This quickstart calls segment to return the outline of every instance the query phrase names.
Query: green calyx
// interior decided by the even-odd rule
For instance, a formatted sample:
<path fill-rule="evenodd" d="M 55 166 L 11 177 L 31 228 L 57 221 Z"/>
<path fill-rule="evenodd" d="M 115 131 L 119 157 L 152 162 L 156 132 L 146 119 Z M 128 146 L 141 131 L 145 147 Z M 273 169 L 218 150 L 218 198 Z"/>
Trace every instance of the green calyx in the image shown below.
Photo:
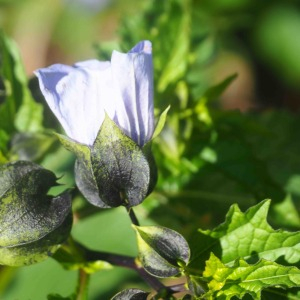
<path fill-rule="evenodd" d="M 93 145 L 89 146 L 81 144 L 61 135 L 57 135 L 64 146 L 69 150 L 75 153 L 77 160 L 75 167 L 76 184 L 82 193 L 91 204 L 102 208 L 122 206 L 131 207 L 140 204 L 153 189 L 155 185 L 157 177 L 155 163 L 151 151 L 151 144 L 149 143 L 141 148 L 130 138 L 106 115 L 95 141 Z"/>
<path fill-rule="evenodd" d="M 169 277 L 178 275 L 185 267 L 188 262 L 190 255 L 190 249 L 184 237 L 175 231 L 161 226 L 133 226 L 134 230 L 136 231 L 140 261 L 145 270 L 156 277 Z"/>
<path fill-rule="evenodd" d="M 150 168 L 149 163 L 141 148 L 131 139 L 124 134 L 120 129 L 107 115 L 91 150 L 91 161 L 93 168 L 99 191 L 100 198 L 112 207 L 123 205 L 129 207 L 137 205 L 143 201 L 147 195 L 150 181 Z"/>
<path fill-rule="evenodd" d="M 130 138 L 106 115 L 98 134 L 92 146 L 85 145 L 71 139 L 62 135 L 56 134 L 63 146 L 75 154 L 77 158 L 75 166 L 75 177 L 78 188 L 89 202 L 94 205 L 101 208 L 117 207 L 121 205 L 125 206 L 129 208 L 140 204 L 145 198 L 154 189 L 157 179 L 157 171 L 155 161 L 151 149 L 151 142 L 161 131 L 165 123 L 168 111 L 170 107 L 168 107 L 161 115 L 153 134 L 152 140 L 141 148 Z"/>

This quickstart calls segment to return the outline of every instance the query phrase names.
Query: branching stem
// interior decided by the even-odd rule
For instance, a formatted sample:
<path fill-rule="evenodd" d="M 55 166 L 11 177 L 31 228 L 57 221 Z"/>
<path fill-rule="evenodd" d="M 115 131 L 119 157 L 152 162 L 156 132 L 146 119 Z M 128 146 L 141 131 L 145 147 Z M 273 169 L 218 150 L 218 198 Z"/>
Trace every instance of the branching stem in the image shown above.
<path fill-rule="evenodd" d="M 128 268 L 136 271 L 143 280 L 153 289 L 157 292 L 162 290 L 166 291 L 170 295 L 179 291 L 177 286 L 173 289 L 172 287 L 168 287 L 161 283 L 158 279 L 147 272 L 145 270 L 138 262 L 134 257 L 124 255 L 114 254 L 110 253 L 90 250 L 86 248 L 79 244 L 78 245 L 83 251 L 84 249 L 85 257 L 86 261 L 95 261 L 100 260 L 105 261 L 113 265 Z"/>
<path fill-rule="evenodd" d="M 86 249 L 85 254 L 87 261 L 91 261 L 102 260 L 107 262 L 113 265 L 118 266 L 125 267 L 134 270 L 142 277 L 145 282 L 155 290 L 157 291 L 163 288 L 167 288 L 155 277 L 154 277 L 145 271 L 142 267 L 138 265 L 134 257 L 103 252 L 94 251 Z"/>

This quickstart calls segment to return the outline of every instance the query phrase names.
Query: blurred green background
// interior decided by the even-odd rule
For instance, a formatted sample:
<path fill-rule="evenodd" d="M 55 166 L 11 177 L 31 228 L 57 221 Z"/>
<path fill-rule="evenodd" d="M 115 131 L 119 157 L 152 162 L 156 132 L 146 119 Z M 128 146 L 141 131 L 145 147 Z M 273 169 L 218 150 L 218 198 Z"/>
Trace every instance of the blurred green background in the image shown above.
<path fill-rule="evenodd" d="M 159 224 L 177 230 L 189 240 L 197 228 L 211 228 L 223 221 L 227 210 L 232 203 L 237 203 L 244 209 L 266 198 L 271 198 L 273 204 L 269 221 L 273 226 L 294 229 L 300 229 L 299 209 L 300 205 L 300 116 L 300 2 L 296 0 L 242 0 L 141 0 L 0 0 L 0 27 L 18 44 L 29 81 L 29 87 L 35 99 L 43 108 L 42 128 L 25 131 L 16 128 L 1 136 L 0 150 L 3 157 L 2 162 L 15 159 L 29 159 L 40 163 L 62 177 L 63 189 L 74 185 L 73 176 L 74 157 L 60 146 L 50 133 L 61 129 L 45 104 L 32 74 L 33 70 L 55 63 L 73 64 L 77 61 L 98 57 L 103 60 L 109 59 L 112 49 L 127 51 L 142 39 L 152 40 L 155 74 L 155 105 L 157 115 L 171 104 L 164 132 L 154 141 L 153 148 L 159 171 L 159 179 L 156 190 L 135 210 L 142 224 Z M 90 248 L 132 255 L 136 254 L 135 237 L 125 210 L 117 209 L 101 211 L 87 204 L 78 191 L 74 189 L 74 210 L 76 218 L 72 235 Z M 35 300 L 46 299 L 48 293 L 58 293 L 64 296 L 70 295 L 75 289 L 77 272 L 63 270 L 56 261 L 49 259 L 43 263 L 17 269 L 5 267 L 0 268 L 0 299 L 26 299 Z M 99 272 L 91 276 L 90 299 L 108 299 L 123 287 L 144 287 L 133 272 L 117 268 L 113 270 Z M 0 94 L 0 107 L 6 101 Z"/>

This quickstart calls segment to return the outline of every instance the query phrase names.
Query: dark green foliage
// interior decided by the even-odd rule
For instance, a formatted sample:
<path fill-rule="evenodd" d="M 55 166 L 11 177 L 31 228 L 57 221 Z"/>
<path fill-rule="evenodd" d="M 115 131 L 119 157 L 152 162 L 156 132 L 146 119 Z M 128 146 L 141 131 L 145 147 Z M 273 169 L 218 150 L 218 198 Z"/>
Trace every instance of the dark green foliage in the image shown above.
<path fill-rule="evenodd" d="M 47 195 L 48 190 L 55 185 L 57 179 L 53 173 L 32 163 L 24 161 L 20 161 L 7 164 L 0 167 L 0 215 L 1 227 L 0 242 L 1 264 L 10 265 L 28 265 L 45 259 L 54 253 L 61 243 L 68 237 L 71 227 L 72 222 L 71 209 L 71 200 L 69 194 L 65 193 L 54 197 Z"/>

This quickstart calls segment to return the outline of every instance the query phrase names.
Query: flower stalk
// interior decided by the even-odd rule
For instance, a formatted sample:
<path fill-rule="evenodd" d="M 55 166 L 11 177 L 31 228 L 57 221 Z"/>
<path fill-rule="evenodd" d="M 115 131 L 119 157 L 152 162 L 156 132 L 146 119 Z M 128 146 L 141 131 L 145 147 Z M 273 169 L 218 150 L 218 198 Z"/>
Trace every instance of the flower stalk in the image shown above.
<path fill-rule="evenodd" d="M 72 241 L 72 247 L 76 247 L 83 256 L 86 262 L 104 261 L 109 263 L 115 266 L 124 267 L 136 271 L 139 276 L 154 290 L 159 294 L 163 293 L 165 295 L 171 295 L 180 291 L 184 291 L 185 290 L 184 286 L 179 287 L 178 285 L 169 287 L 164 285 L 158 278 L 150 274 L 144 269 L 139 260 L 133 257 L 129 256 L 99 251 L 90 250 L 81 244 L 73 240 Z M 88 284 L 89 274 L 84 273 L 84 270 L 79 270 L 79 282 L 78 295 L 85 295 L 86 289 L 86 284 Z M 85 300 L 85 298 L 78 298 L 75 300 Z M 68 247 L 68 245 L 64 245 L 64 247 Z"/>
<path fill-rule="evenodd" d="M 76 300 L 88 300 L 88 291 L 90 275 L 83 270 L 84 269 L 79 269 L 78 274 L 78 282 L 76 294 Z"/>

